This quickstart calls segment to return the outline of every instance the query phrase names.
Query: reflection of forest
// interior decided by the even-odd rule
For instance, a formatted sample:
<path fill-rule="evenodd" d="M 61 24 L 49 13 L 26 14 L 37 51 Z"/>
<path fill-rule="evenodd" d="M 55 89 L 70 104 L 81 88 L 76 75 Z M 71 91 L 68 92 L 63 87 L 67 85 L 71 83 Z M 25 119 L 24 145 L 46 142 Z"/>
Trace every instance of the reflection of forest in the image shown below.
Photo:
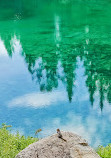
<path fill-rule="evenodd" d="M 103 103 L 106 96 L 109 103 L 111 103 L 111 56 L 110 49 L 111 51 L 111 46 L 106 45 L 102 46 L 98 45 L 89 45 L 89 50 L 87 47 L 87 52 L 85 49 L 83 57 L 84 58 L 85 74 L 87 77 L 86 84 L 89 89 L 90 95 L 90 100 L 93 106 L 94 96 L 94 92 L 97 90 L 99 90 L 100 100 L 100 105 L 101 111 L 103 107 Z M 91 49 L 92 46 L 92 51 Z"/>
<path fill-rule="evenodd" d="M 100 107 L 102 111 L 105 96 L 110 104 L 111 102 L 111 53 L 110 55 L 111 47 L 110 43 L 111 41 L 105 38 L 110 36 L 106 30 L 100 27 L 101 25 L 99 15 L 95 21 L 99 20 L 99 26 L 92 26 L 91 21 L 95 22 L 87 16 L 82 13 L 78 15 L 73 15 L 71 10 L 66 15 L 62 16 L 58 9 L 58 16 L 54 11 L 55 7 L 50 7 L 50 8 L 47 14 L 42 14 L 42 18 L 37 15 L 37 11 L 33 10 L 30 15 L 25 14 L 31 5 L 35 5 L 36 0 L 33 4 L 28 3 L 26 8 L 19 2 L 18 6 L 13 8 L 18 8 L 15 13 L 10 12 L 9 17 L 13 14 L 14 21 L 10 22 L 7 22 L 7 26 L 9 24 L 8 31 L 6 25 L 6 24 L 0 30 L 0 34 L 9 55 L 12 56 L 13 49 L 11 41 L 15 34 L 18 39 L 19 39 L 23 49 L 22 55 L 24 57 L 28 67 L 28 69 L 32 76 L 32 79 L 39 83 L 41 91 L 50 91 L 53 89 L 58 87 L 58 81 L 60 80 L 66 85 L 66 89 L 68 94 L 69 101 L 73 100 L 72 99 L 73 93 L 73 88 L 75 79 L 76 59 L 79 56 L 84 63 L 85 70 L 85 74 L 87 77 L 86 84 L 88 88 L 90 95 L 90 99 L 92 106 L 94 101 L 94 95 L 96 90 L 99 90 L 100 100 Z M 63 69 L 63 73 L 59 73 L 58 63 L 60 63 Z M 76 19 L 81 19 L 86 16 L 86 22 L 82 22 Z M 69 14 L 72 15 L 68 20 Z M 89 25 L 87 25 L 87 20 L 88 18 Z M 25 20 L 19 20 L 25 17 Z M 69 24 L 65 23 L 69 20 Z M 32 15 L 33 19 L 29 18 Z M 101 35 L 104 30 L 104 33 L 101 37 Z M 44 24 L 42 23 L 44 18 Z M 69 11 L 66 7 L 65 9 Z M 105 27 L 111 27 L 110 26 Z"/>

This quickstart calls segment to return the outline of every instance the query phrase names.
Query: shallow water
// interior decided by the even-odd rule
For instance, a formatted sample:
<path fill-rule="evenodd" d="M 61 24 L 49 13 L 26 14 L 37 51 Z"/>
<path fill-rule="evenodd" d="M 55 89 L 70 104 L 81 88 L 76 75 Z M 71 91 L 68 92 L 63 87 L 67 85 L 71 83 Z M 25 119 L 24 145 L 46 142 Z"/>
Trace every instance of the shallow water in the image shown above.
<path fill-rule="evenodd" d="M 7 0 L 1 0 L 0 3 L 0 123 L 12 124 L 12 132 L 19 130 L 21 134 L 34 136 L 35 130 L 41 128 L 42 130 L 38 137 L 44 137 L 56 132 L 57 127 L 63 130 L 75 132 L 88 140 L 89 144 L 96 148 L 99 145 L 107 145 L 107 143 L 111 142 L 111 66 L 111 22 L 110 18 L 111 12 L 111 4 L 109 0 L 96 1 L 80 0 L 76 1 L 60 0 L 56 1 L 46 0 L 13 0 L 10 2 Z"/>

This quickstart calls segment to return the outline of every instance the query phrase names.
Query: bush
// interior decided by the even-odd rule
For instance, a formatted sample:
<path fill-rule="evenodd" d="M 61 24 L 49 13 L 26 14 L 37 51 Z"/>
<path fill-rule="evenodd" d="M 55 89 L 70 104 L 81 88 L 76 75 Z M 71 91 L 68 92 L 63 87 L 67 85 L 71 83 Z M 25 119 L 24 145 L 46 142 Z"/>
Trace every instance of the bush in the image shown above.
<path fill-rule="evenodd" d="M 0 129 L 0 158 L 15 158 L 16 155 L 22 150 L 32 143 L 36 142 L 37 140 L 38 142 L 38 138 L 27 137 L 27 139 L 25 136 L 21 136 L 18 131 L 15 135 L 10 132 L 7 128 L 11 127 L 12 126 L 8 126 L 4 124 L 2 124 L 2 127 Z M 100 145 L 97 149 L 97 152 L 100 156 L 102 158 L 111 158 L 111 144 L 109 144 L 109 145 L 105 147 L 101 146 Z M 36 131 L 36 134 L 42 130 L 40 129 Z"/>
<path fill-rule="evenodd" d="M 12 134 L 9 130 L 6 129 L 11 126 L 7 126 L 4 124 L 2 124 L 2 127 L 0 129 L 0 158 L 14 158 L 19 152 L 25 148 L 30 144 L 37 141 L 39 139 L 37 138 L 27 137 L 27 138 L 24 136 L 20 136 L 19 132 L 16 133 L 16 135 Z"/>
<path fill-rule="evenodd" d="M 111 158 L 111 144 L 109 144 L 109 145 L 105 147 L 101 146 L 98 147 L 97 152 L 100 156 L 100 157 L 105 158 Z"/>

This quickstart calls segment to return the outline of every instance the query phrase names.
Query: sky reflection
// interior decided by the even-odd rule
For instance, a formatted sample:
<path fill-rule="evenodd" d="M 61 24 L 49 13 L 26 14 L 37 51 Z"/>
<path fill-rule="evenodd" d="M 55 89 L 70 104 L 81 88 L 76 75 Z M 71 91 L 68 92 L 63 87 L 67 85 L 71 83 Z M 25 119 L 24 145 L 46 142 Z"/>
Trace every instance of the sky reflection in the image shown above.
<path fill-rule="evenodd" d="M 75 72 L 76 74 L 76 80 L 73 84 L 75 85 L 73 89 L 74 93 L 71 104 L 68 102 L 67 95 L 65 91 L 65 87 L 63 85 L 60 81 L 58 88 L 52 92 L 44 93 L 40 93 L 38 88 L 36 93 L 34 86 L 32 91 L 29 87 L 25 86 L 26 80 L 22 80 L 24 86 L 20 86 L 20 82 L 17 84 L 15 84 L 15 90 L 18 86 L 20 91 L 16 91 L 16 95 L 12 97 L 8 96 L 6 100 L 2 98 L 3 103 L 5 106 L 1 106 L 1 115 L 0 121 L 5 123 L 12 124 L 14 128 L 13 128 L 12 132 L 19 130 L 21 134 L 30 135 L 34 136 L 34 133 L 37 128 L 42 128 L 42 132 L 40 133 L 39 137 L 43 137 L 55 133 L 57 127 L 62 130 L 74 132 L 78 134 L 87 139 L 90 144 L 94 147 L 96 147 L 100 144 L 104 145 L 110 141 L 110 127 L 107 125 L 111 123 L 110 111 L 111 112 L 110 106 L 106 99 L 105 104 L 105 110 L 101 113 L 99 106 L 98 94 L 99 95 L 98 91 L 96 91 L 94 104 L 92 109 L 89 99 L 89 93 L 85 83 L 87 78 L 88 77 L 84 76 L 85 70 L 82 61 L 77 57 L 77 67 Z M 24 76 L 30 76 L 25 70 L 26 65 L 20 64 L 22 66 L 22 70 L 17 76 L 18 80 L 21 75 L 24 71 Z M 20 96 L 22 88 L 24 87 L 23 95 Z M 30 77 L 30 84 L 34 84 Z M 5 118 L 3 112 L 5 109 Z M 10 83 L 10 77 L 8 83 Z M 30 94 L 30 89 L 32 92 Z M 23 60 L 20 62 L 23 63 Z"/>
<path fill-rule="evenodd" d="M 11 124 L 13 127 L 12 132 L 19 130 L 21 134 L 33 136 L 36 130 L 40 128 L 43 129 L 39 137 L 44 137 L 56 132 L 57 128 L 67 131 L 71 131 L 76 133 L 87 139 L 90 144 L 94 147 L 96 147 L 100 144 L 105 145 L 110 142 L 111 132 L 110 126 L 111 122 L 111 43 L 110 30 L 111 26 L 109 14 L 104 13 L 111 12 L 110 5 L 105 2 L 94 2 L 89 2 L 88 6 L 83 3 L 68 3 L 68 5 L 55 1 L 51 3 L 49 1 L 42 3 L 35 0 L 33 4 L 31 1 L 19 0 L 15 6 L 15 3 L 8 2 L 4 4 L 4 2 L 0 2 L 3 6 L 7 5 L 6 9 L 0 9 L 1 14 L 0 15 L 1 24 L 0 31 L 0 124 L 3 123 Z M 107 5 L 107 12 L 104 7 Z M 101 21 L 101 15 L 104 15 Z"/>

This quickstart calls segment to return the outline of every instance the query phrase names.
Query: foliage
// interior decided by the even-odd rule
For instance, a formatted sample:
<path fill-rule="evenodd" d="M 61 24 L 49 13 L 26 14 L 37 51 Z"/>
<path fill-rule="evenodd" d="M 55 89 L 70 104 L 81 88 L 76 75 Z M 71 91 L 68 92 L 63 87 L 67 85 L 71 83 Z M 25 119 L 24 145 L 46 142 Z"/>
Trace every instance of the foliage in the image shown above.
<path fill-rule="evenodd" d="M 14 158 L 19 152 L 25 148 L 30 144 L 37 141 L 39 139 L 37 138 L 27 137 L 27 138 L 24 136 L 20 136 L 19 132 L 18 131 L 15 135 L 10 132 L 7 128 L 11 126 L 8 126 L 4 124 L 2 124 L 2 127 L 0 129 L 0 158 Z"/>
<path fill-rule="evenodd" d="M 98 147 L 97 152 L 101 157 L 102 158 L 111 158 L 111 144 L 109 144 L 109 145 L 105 147 L 101 146 Z"/>
<path fill-rule="evenodd" d="M 38 141 L 38 138 L 27 137 L 27 138 L 24 136 L 20 136 L 19 132 L 18 131 L 15 135 L 10 132 L 12 131 L 7 129 L 11 127 L 12 126 L 8 125 L 2 124 L 2 127 L 0 129 L 0 158 L 14 158 L 19 152 L 25 148 L 30 144 L 34 142 Z M 100 145 L 97 149 L 97 152 L 100 156 L 102 158 L 111 158 L 111 144 L 109 144 L 109 145 L 105 147 L 101 146 Z M 42 129 L 38 129 L 36 132 L 37 135 L 41 130 Z"/>

